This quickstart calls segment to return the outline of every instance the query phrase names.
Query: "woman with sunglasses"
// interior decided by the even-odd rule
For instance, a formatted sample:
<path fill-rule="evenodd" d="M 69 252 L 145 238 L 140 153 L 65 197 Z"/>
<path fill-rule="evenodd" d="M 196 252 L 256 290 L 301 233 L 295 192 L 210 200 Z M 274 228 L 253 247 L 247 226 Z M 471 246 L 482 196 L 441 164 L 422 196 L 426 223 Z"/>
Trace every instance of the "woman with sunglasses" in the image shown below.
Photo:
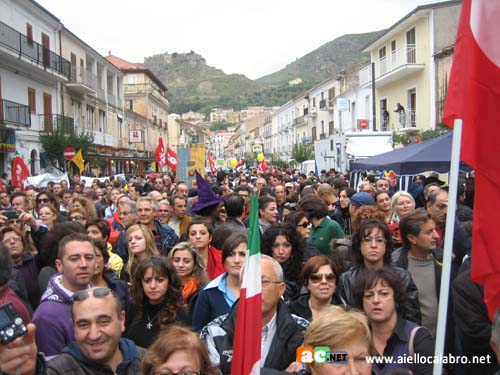
<path fill-rule="evenodd" d="M 153 344 L 147 350 L 142 363 L 142 375 L 149 375 L 177 374 L 181 375 L 217 375 L 221 373 L 211 365 L 207 348 L 198 335 L 193 332 L 188 328 L 179 326 L 173 326 L 168 328 L 160 334 Z"/>
<path fill-rule="evenodd" d="M 192 319 L 194 307 L 199 294 L 208 280 L 201 263 L 200 257 L 197 249 L 195 245 L 189 242 L 180 242 L 172 248 L 168 255 L 168 259 L 175 270 L 176 274 L 180 280 L 182 285 L 182 294 L 188 306 L 190 319 Z"/>
<path fill-rule="evenodd" d="M 177 277 L 173 268 L 163 256 L 153 255 L 139 263 L 133 277 L 131 290 L 132 304 L 127 314 L 126 327 L 126 337 L 134 341 L 138 346 L 146 348 L 152 344 L 160 332 L 171 325 L 177 323 L 189 324 L 189 318 L 181 290 L 181 282 Z"/>
<path fill-rule="evenodd" d="M 44 205 L 39 208 L 38 212 L 38 216 L 41 223 L 47 227 L 49 231 L 53 228 L 54 224 L 56 221 L 58 213 L 57 209 L 53 206 L 53 205 L 49 204 L 48 205 Z"/>
<path fill-rule="evenodd" d="M 339 305 L 347 310 L 347 304 L 340 297 L 335 294 L 337 281 L 339 276 L 337 272 L 336 267 L 326 256 L 321 255 L 312 257 L 304 264 L 301 275 L 302 285 L 306 288 L 308 292 L 291 301 L 289 306 L 290 312 L 311 322 L 323 311 L 325 307 L 332 305 Z"/>
<path fill-rule="evenodd" d="M 307 240 L 310 236 L 311 232 L 311 224 L 305 215 L 301 210 L 297 212 L 293 212 L 288 215 L 284 221 L 284 222 L 289 223 L 295 228 L 300 238 L 301 243 L 304 250 L 304 261 L 313 256 L 322 255 L 315 246 L 307 242 Z"/>
<path fill-rule="evenodd" d="M 261 246 L 262 254 L 269 255 L 278 261 L 282 267 L 286 286 L 286 290 L 284 296 L 286 303 L 299 295 L 301 286 L 299 281 L 299 277 L 304 261 L 304 254 L 301 242 L 296 230 L 291 224 L 278 222 L 271 225 L 261 236 Z"/>
<path fill-rule="evenodd" d="M 51 192 L 46 190 L 41 190 L 37 195 L 35 199 L 35 204 L 34 211 L 37 215 L 41 207 L 45 206 L 50 204 L 56 208 L 59 213 L 59 204 L 52 193 Z M 60 219 L 59 219 L 58 221 L 65 221 Z"/>
<path fill-rule="evenodd" d="M 368 271 L 379 269 L 385 266 L 394 269 L 398 274 L 404 286 L 407 297 L 407 300 L 402 307 L 403 317 L 419 324 L 421 320 L 420 305 L 418 298 L 418 291 L 409 271 L 401 268 L 391 266 L 391 255 L 393 248 L 392 236 L 389 229 L 385 223 L 378 219 L 368 219 L 360 222 L 352 238 L 352 243 L 351 252 L 354 265 L 351 269 L 341 274 L 339 282 L 339 296 L 345 300 L 349 305 L 361 309 L 362 307 L 357 302 L 355 296 L 355 291 L 359 286 Z"/>

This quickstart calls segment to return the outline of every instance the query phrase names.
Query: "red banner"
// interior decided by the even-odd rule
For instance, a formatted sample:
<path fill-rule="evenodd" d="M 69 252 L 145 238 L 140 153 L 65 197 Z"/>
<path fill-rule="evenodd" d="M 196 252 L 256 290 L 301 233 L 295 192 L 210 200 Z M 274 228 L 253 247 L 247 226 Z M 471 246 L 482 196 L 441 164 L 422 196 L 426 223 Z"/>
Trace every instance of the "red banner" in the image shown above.
<path fill-rule="evenodd" d="M 30 172 L 28 168 L 21 157 L 18 156 L 13 159 L 12 164 L 12 185 L 16 186 L 24 191 L 24 183 L 26 179 L 30 176 Z"/>
<path fill-rule="evenodd" d="M 166 163 L 165 156 L 165 150 L 162 138 L 161 136 L 158 141 L 158 145 L 155 151 L 155 157 L 158 164 L 159 169 L 163 168 L 163 165 L 164 167 Z"/>
<path fill-rule="evenodd" d="M 207 156 L 210 167 L 212 174 L 215 174 L 216 172 L 215 163 L 212 158 L 211 156 L 211 152 L 209 150 L 207 153 Z"/>
<path fill-rule="evenodd" d="M 175 152 L 169 147 L 167 149 L 167 157 L 166 164 L 174 171 L 176 171 L 177 167 L 177 156 Z"/>

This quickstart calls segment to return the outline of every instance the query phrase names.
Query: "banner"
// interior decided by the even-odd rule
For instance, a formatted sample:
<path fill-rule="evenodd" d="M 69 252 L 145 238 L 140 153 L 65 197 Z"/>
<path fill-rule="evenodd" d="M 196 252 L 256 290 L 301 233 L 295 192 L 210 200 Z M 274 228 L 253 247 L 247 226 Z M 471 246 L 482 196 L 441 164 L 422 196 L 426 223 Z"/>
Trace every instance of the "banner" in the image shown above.
<path fill-rule="evenodd" d="M 167 153 L 167 159 L 166 163 L 168 167 L 169 167 L 174 171 L 178 170 L 177 169 L 177 154 L 169 147 L 168 146 Z"/>
<path fill-rule="evenodd" d="M 26 179 L 30 176 L 30 172 L 28 168 L 21 157 L 18 156 L 13 159 L 12 164 L 12 185 L 17 187 L 24 191 L 24 184 Z"/>
<path fill-rule="evenodd" d="M 162 137 L 160 137 L 158 141 L 158 143 L 157 147 L 155 151 L 155 157 L 158 164 L 159 169 L 163 168 L 167 163 L 165 157 L 165 150 Z"/>

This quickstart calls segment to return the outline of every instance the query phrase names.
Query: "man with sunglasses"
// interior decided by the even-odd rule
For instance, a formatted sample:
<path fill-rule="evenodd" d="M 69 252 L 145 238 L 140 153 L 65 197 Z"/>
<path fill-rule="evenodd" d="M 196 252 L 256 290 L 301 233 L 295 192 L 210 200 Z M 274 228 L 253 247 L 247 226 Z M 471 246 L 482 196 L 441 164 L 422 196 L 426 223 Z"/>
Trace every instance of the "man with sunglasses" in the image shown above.
<path fill-rule="evenodd" d="M 119 298 L 114 292 L 107 288 L 98 287 L 82 290 L 74 293 L 72 297 L 71 315 L 74 329 L 74 341 L 65 348 L 64 352 L 45 362 L 36 352 L 41 349 L 33 342 L 33 332 L 35 328 L 32 324 L 28 325 L 28 331 L 23 340 L 19 339 L 7 347 L 0 347 L 0 369 L 6 373 L 15 373 L 15 369 L 19 368 L 24 373 L 52 375 L 59 374 L 103 374 L 107 373 L 122 374 L 140 374 L 140 366 L 145 350 L 136 346 L 134 342 L 120 337 L 125 328 L 125 313 L 121 308 Z"/>
<path fill-rule="evenodd" d="M 49 356 L 61 353 L 74 339 L 74 332 L 71 320 L 71 298 L 74 293 L 90 287 L 90 281 L 94 273 L 96 265 L 94 245 L 90 237 L 81 233 L 73 233 L 66 236 L 60 241 L 57 258 L 55 263 L 59 273 L 52 277 L 46 290 L 42 296 L 40 304 L 33 316 L 33 322 L 37 325 L 36 340 L 40 350 Z"/>

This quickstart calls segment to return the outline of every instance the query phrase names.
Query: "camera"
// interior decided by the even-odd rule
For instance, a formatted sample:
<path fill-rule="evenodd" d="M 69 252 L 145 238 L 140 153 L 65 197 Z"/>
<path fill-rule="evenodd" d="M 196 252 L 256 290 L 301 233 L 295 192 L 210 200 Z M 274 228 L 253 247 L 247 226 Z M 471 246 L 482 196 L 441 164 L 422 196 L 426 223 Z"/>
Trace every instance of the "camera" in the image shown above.
<path fill-rule="evenodd" d="M 23 336 L 27 331 L 27 329 L 23 322 L 22 318 L 15 309 L 13 305 L 10 302 L 0 307 L 0 341 L 3 346 L 11 342 L 17 338 Z"/>
<path fill-rule="evenodd" d="M 7 210 L 9 211 L 4 211 L 3 214 L 8 219 L 16 219 L 20 217 L 21 211 L 13 210 Z"/>

